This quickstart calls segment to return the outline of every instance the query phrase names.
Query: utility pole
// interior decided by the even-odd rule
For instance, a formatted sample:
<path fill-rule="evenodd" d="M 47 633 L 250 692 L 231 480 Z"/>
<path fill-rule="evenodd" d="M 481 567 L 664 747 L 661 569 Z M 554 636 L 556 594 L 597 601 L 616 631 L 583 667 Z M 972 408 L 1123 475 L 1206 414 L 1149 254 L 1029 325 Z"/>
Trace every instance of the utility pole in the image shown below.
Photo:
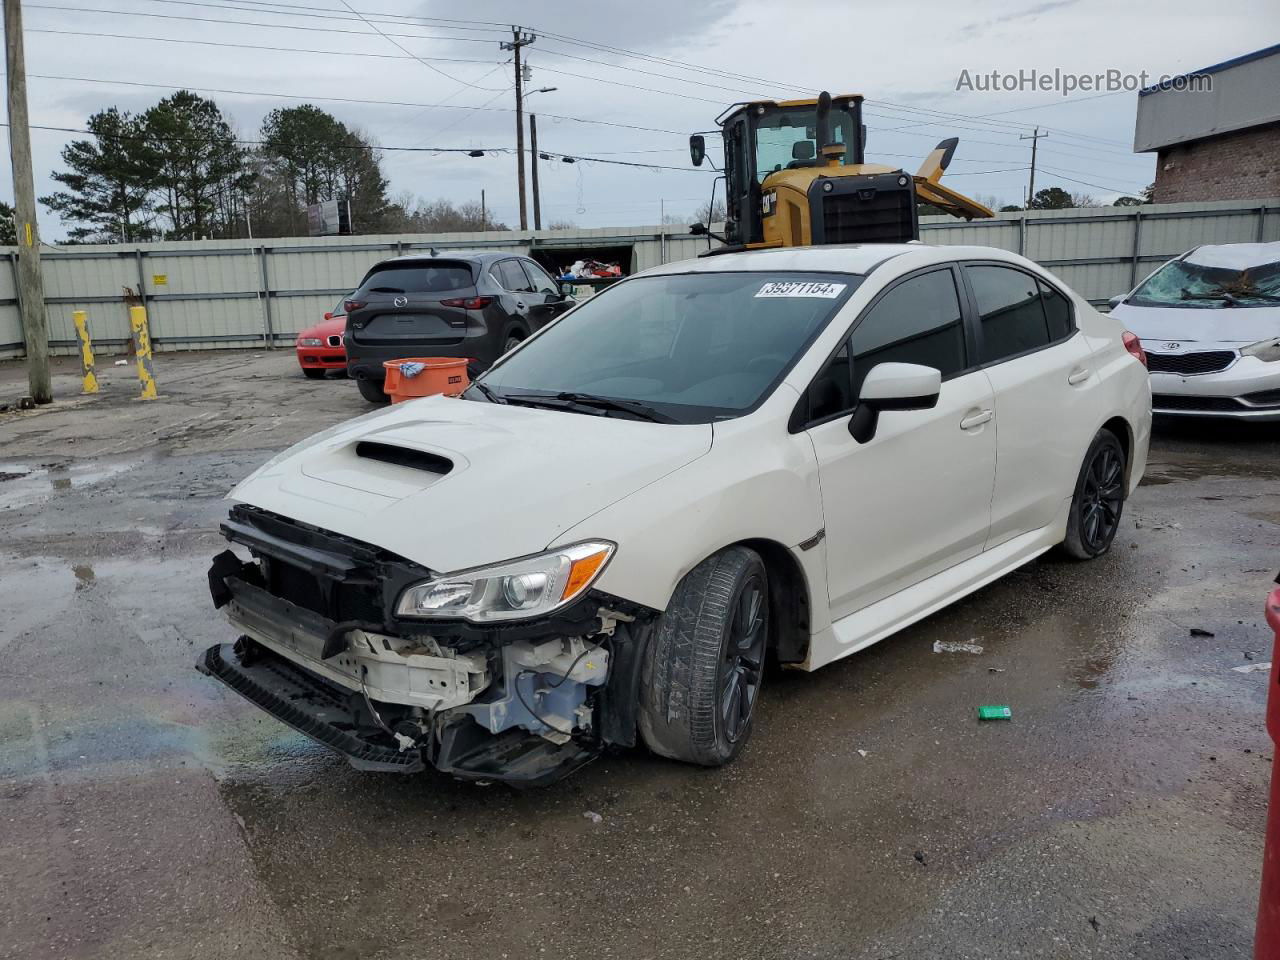
<path fill-rule="evenodd" d="M 530 119 L 532 192 L 534 223 L 535 230 L 541 230 L 540 200 L 539 191 L 538 154 L 536 124 L 536 115 L 531 113 Z"/>
<path fill-rule="evenodd" d="M 1041 134 L 1037 125 L 1033 130 L 1033 135 L 1020 135 L 1019 140 L 1032 140 L 1032 147 L 1030 171 L 1030 175 L 1028 189 L 1028 198 L 1025 206 L 1029 208 L 1035 196 L 1034 185 L 1035 177 L 1037 144 L 1038 140 L 1049 135 L 1047 131 Z"/>
<path fill-rule="evenodd" d="M 519 26 L 512 25 L 513 41 L 500 43 L 501 50 L 509 50 L 513 52 L 515 78 L 517 174 L 521 231 L 528 229 L 526 198 L 524 155 L 523 82 L 522 48 L 536 41 L 536 35 L 523 32 Z"/>
<path fill-rule="evenodd" d="M 15 224 L 18 248 L 18 295 L 20 300 L 30 391 L 35 404 L 51 403 L 52 398 L 48 351 L 47 315 L 42 283 L 36 202 L 33 180 L 20 0 L 3 0 L 6 56 L 8 118 L 10 128 L 11 162 L 15 203 Z"/>
<path fill-rule="evenodd" d="M 481 194 L 481 230 L 487 230 L 487 216 L 485 191 L 482 187 Z"/>

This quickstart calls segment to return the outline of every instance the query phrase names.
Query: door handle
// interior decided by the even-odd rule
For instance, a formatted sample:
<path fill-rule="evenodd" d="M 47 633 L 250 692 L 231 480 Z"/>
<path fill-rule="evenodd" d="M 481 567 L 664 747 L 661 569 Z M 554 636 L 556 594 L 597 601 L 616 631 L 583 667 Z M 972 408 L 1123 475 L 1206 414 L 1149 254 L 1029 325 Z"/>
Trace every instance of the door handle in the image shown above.
<path fill-rule="evenodd" d="M 994 413 L 992 409 L 984 409 L 971 414 L 961 420 L 960 427 L 963 430 L 970 430 L 983 424 L 993 419 Z"/>
<path fill-rule="evenodd" d="M 1076 385 L 1088 379 L 1092 372 L 1086 368 L 1082 368 L 1074 371 L 1068 376 L 1067 381 L 1069 385 Z"/>
<path fill-rule="evenodd" d="M 516 301 L 516 307 L 521 310 L 526 309 L 526 304 L 521 301 Z"/>

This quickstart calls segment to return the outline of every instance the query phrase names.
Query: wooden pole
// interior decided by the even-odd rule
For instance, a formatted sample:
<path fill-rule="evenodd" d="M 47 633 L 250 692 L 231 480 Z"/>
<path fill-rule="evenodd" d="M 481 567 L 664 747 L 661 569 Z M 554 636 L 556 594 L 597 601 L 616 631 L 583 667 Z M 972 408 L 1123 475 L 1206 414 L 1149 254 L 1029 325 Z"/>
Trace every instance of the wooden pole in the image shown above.
<path fill-rule="evenodd" d="M 8 116 L 18 252 L 18 296 L 22 318 L 30 392 L 35 403 L 44 404 L 52 401 L 48 346 L 48 327 L 41 272 L 36 201 L 33 180 L 20 0 L 3 0 L 6 59 Z"/>

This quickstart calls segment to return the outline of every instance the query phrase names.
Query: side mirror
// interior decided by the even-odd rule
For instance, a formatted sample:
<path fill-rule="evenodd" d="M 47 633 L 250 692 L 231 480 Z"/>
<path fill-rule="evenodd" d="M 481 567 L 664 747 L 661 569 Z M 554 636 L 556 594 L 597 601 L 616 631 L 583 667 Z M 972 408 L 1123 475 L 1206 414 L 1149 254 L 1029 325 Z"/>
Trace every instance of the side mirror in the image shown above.
<path fill-rule="evenodd" d="M 690 226 L 690 235 L 701 236 L 707 234 L 708 230 L 708 227 L 700 222 L 696 222 Z"/>
<path fill-rule="evenodd" d="M 331 311 L 326 311 L 324 314 L 323 319 L 327 321 L 332 319 L 333 315 Z"/>
<path fill-rule="evenodd" d="M 1125 301 L 1127 295 L 1119 295 L 1111 298 L 1108 300 L 1109 309 L 1113 309 L 1121 304 Z"/>
<path fill-rule="evenodd" d="M 691 159 L 693 166 L 700 167 L 705 159 L 705 139 L 702 135 L 696 134 L 690 136 L 689 142 Z"/>
<path fill-rule="evenodd" d="M 887 410 L 901 411 L 933 408 L 937 402 L 941 387 L 941 374 L 938 369 L 918 364 L 887 362 L 875 365 L 864 379 L 858 398 L 858 404 L 849 422 L 849 432 L 858 443 L 866 443 L 874 437 L 878 424 L 879 412 Z"/>

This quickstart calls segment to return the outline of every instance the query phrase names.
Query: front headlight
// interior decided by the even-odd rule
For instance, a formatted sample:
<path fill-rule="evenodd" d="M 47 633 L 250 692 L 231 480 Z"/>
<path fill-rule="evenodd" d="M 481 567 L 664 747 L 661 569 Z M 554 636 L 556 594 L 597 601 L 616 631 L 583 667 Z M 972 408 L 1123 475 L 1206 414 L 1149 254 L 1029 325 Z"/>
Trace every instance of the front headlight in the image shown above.
<path fill-rule="evenodd" d="M 299 338 L 297 342 L 298 345 L 304 347 L 318 347 L 323 345 L 323 340 L 319 338 Z"/>
<path fill-rule="evenodd" d="M 603 541 L 593 541 L 556 549 L 536 556 L 457 573 L 410 586 L 400 595 L 395 614 L 402 617 L 463 619 L 480 623 L 531 618 L 544 615 L 569 603 L 583 593 L 603 570 L 615 549 L 615 544 Z"/>
<path fill-rule="evenodd" d="M 1280 361 L 1280 336 L 1249 345 L 1241 349 L 1241 354 L 1245 356 L 1252 356 L 1266 362 Z"/>

